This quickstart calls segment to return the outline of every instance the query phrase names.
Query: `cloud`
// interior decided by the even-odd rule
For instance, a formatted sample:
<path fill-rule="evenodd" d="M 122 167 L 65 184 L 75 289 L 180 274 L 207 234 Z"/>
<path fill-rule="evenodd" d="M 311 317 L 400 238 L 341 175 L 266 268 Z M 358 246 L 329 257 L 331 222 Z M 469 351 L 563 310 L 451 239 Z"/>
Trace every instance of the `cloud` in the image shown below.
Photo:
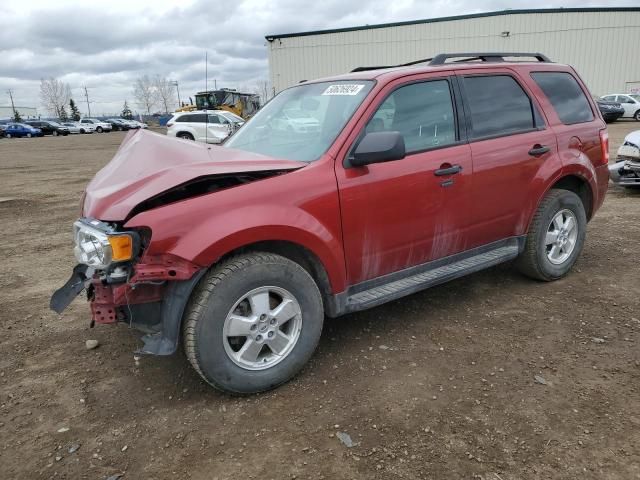
<path fill-rule="evenodd" d="M 132 85 L 138 76 L 159 74 L 178 81 L 183 99 L 204 88 L 204 55 L 208 52 L 210 85 L 244 88 L 268 77 L 267 52 L 264 39 L 266 35 L 419 19 L 505 9 L 588 6 L 597 2 L 578 0 L 555 0 L 533 3 L 529 0 L 454 0 L 450 1 L 394 0 L 302 2 L 298 0 L 183 0 L 178 3 L 171 0 L 113 0 L 94 4 L 69 0 L 32 0 L 4 5 L 0 17 L 0 93 L 11 87 L 20 105 L 39 106 L 38 90 L 40 78 L 55 76 L 69 83 L 79 104 L 84 85 L 88 86 L 93 103 L 92 113 L 116 113 L 126 98 L 133 105 Z M 609 1 L 608 6 L 633 6 L 638 0 L 626 1 Z"/>

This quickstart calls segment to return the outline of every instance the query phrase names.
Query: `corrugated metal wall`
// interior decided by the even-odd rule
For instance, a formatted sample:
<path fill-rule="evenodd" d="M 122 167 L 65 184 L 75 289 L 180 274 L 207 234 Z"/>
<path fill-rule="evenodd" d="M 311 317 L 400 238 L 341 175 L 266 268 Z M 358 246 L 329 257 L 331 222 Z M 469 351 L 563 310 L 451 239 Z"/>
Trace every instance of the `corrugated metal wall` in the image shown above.
<path fill-rule="evenodd" d="M 276 38 L 268 42 L 270 75 L 271 84 L 277 92 L 300 81 L 348 72 L 355 67 L 401 63 L 432 56 L 438 53 L 473 51 L 528 51 L 545 53 L 554 61 L 573 65 L 594 94 L 631 91 L 640 85 L 640 11 L 628 12 L 600 12 L 524 13 L 455 20 L 303 36 Z M 503 37 L 501 32 L 509 32 L 509 37 Z"/>

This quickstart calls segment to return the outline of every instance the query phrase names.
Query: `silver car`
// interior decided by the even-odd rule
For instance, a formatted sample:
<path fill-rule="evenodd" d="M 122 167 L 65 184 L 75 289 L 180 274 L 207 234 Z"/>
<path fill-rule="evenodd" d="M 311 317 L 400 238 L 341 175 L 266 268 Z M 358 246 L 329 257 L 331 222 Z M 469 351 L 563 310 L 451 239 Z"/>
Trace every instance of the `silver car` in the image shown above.
<path fill-rule="evenodd" d="M 616 162 L 609 165 L 609 173 L 611 181 L 615 184 L 628 188 L 640 188 L 640 130 L 629 133 L 626 137 L 623 143 L 618 150 Z"/>

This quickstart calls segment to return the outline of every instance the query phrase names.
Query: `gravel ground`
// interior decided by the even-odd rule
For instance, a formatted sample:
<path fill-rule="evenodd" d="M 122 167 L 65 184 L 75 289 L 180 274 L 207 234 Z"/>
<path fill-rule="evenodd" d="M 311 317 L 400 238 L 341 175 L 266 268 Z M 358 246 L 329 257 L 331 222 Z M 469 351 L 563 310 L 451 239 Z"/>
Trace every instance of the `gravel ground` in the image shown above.
<path fill-rule="evenodd" d="M 181 353 L 170 357 L 133 359 L 140 335 L 124 326 L 89 327 L 89 306 L 79 299 L 60 317 L 47 309 L 50 294 L 67 279 L 72 267 L 71 224 L 79 212 L 79 197 L 86 182 L 112 157 L 124 134 L 114 133 L 52 138 L 0 140 L 0 220 L 5 225 L 0 280 L 0 471 L 9 479 L 103 479 L 124 473 L 123 479 L 455 479 L 640 479 L 640 280 L 637 248 L 640 241 L 640 193 L 611 188 L 604 205 L 590 224 L 584 253 L 572 274 L 556 283 L 538 283 L 522 277 L 508 263 L 362 313 L 327 321 L 319 349 L 307 368 L 293 381 L 271 393 L 243 398 L 226 397 L 205 386 Z M 619 122 L 610 127 L 612 155 L 627 132 L 640 128 L 640 122 Z M 88 351 L 85 341 L 99 340 L 99 347 Z"/>

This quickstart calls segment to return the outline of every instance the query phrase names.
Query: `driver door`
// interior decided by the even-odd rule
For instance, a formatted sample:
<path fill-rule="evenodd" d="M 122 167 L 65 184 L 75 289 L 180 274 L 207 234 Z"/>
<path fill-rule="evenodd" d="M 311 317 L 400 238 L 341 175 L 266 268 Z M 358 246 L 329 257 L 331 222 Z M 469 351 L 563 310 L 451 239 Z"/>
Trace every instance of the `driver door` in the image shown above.
<path fill-rule="evenodd" d="M 353 285 L 404 269 L 457 253 L 466 249 L 471 201 L 471 175 L 472 171 L 470 147 L 461 139 L 455 105 L 453 81 L 439 72 L 439 77 L 423 75 L 409 83 L 404 78 L 387 86 L 378 96 L 379 101 L 358 138 L 371 131 L 398 131 L 403 135 L 407 153 L 405 159 L 346 169 L 342 162 L 335 165 L 341 204 L 345 254 L 349 284 Z M 459 166 L 459 172 L 451 174 L 441 173 L 453 166 Z"/>

